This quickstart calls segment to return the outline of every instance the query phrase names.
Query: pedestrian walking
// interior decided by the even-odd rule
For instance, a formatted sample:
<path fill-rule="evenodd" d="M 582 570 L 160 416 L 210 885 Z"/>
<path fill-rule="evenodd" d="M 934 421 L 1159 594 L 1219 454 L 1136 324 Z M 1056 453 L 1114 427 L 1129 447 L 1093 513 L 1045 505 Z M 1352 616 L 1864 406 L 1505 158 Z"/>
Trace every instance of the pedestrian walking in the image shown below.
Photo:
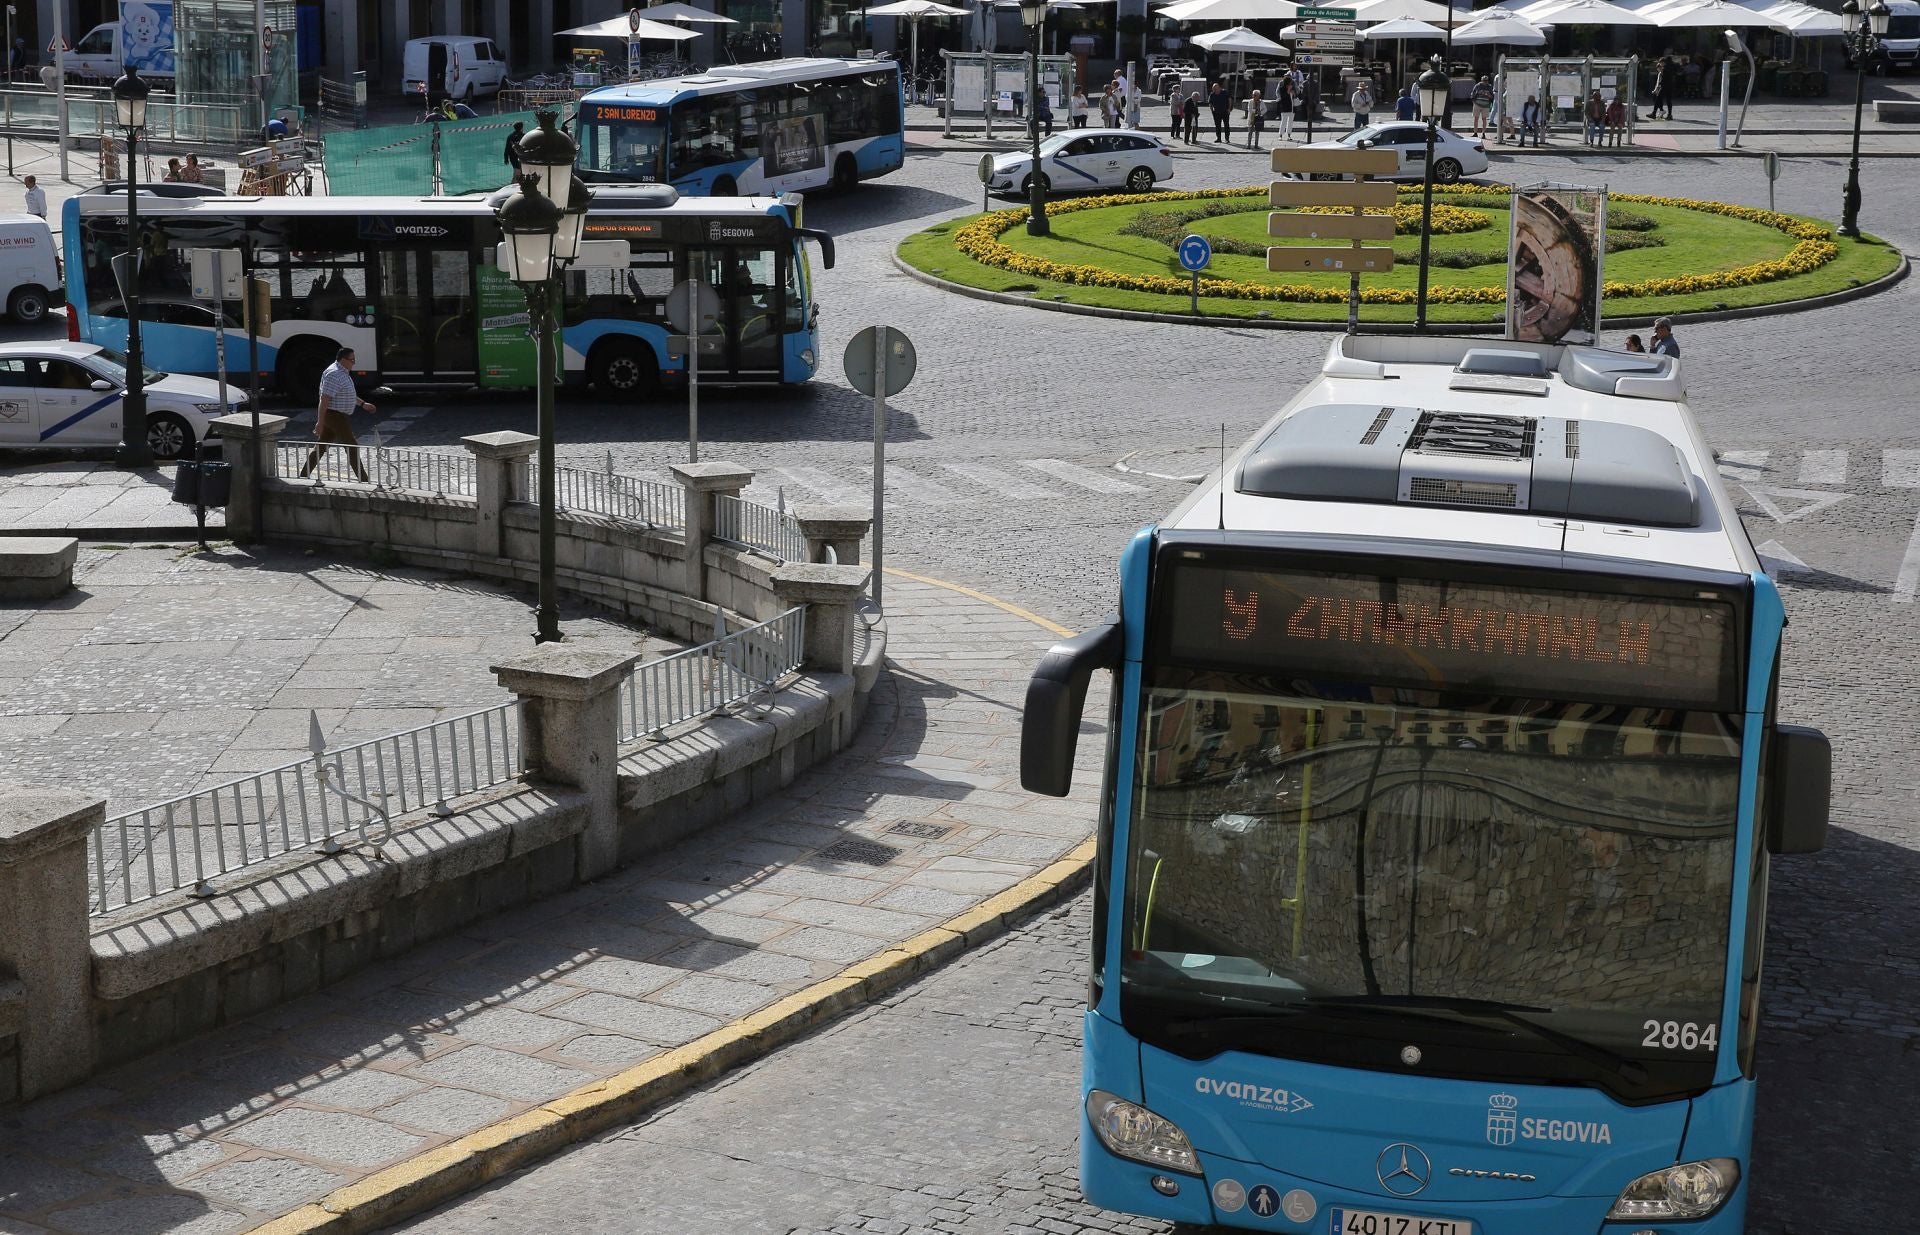
<path fill-rule="evenodd" d="M 1675 71 L 1670 58 L 1662 55 L 1656 63 L 1653 87 L 1653 106 L 1649 114 L 1649 119 L 1658 119 L 1664 107 L 1668 119 L 1672 118 L 1672 96 L 1675 86 Z"/>
<path fill-rule="evenodd" d="M 1376 103 L 1375 97 L 1371 89 L 1371 83 L 1363 78 L 1350 95 L 1349 102 L 1354 114 L 1354 124 L 1356 129 L 1368 127 L 1371 122 L 1371 113 Z"/>
<path fill-rule="evenodd" d="M 1213 120 L 1214 140 L 1219 143 L 1229 143 L 1231 133 L 1231 100 L 1222 81 L 1217 80 L 1210 89 L 1208 101 Z"/>
<path fill-rule="evenodd" d="M 27 212 L 44 220 L 47 216 L 47 202 L 45 190 L 39 187 L 36 176 L 28 175 L 24 177 L 24 207 Z"/>
<path fill-rule="evenodd" d="M 1672 332 L 1672 323 L 1670 317 L 1663 316 L 1656 319 L 1652 332 L 1654 341 L 1651 348 L 1651 353 L 1676 357 L 1681 355 L 1681 347 Z"/>
<path fill-rule="evenodd" d="M 1285 141 L 1293 140 L 1295 93 L 1291 75 L 1279 77 L 1274 105 L 1279 125 L 1279 139 Z"/>
<path fill-rule="evenodd" d="M 1593 89 L 1584 104 L 1585 130 L 1585 144 L 1597 147 L 1602 145 L 1605 134 L 1606 116 L 1606 106 L 1599 89 Z"/>
<path fill-rule="evenodd" d="M 1520 145 L 1524 147 L 1531 137 L 1535 146 L 1543 145 L 1543 114 L 1541 106 L 1536 96 L 1530 94 L 1523 105 L 1520 118 Z"/>
<path fill-rule="evenodd" d="M 1198 90 L 1189 93 L 1182 106 L 1183 137 L 1186 144 L 1195 144 L 1197 140 L 1197 132 L 1200 107 L 1200 96 Z"/>
<path fill-rule="evenodd" d="M 359 398 L 352 374 L 356 354 L 352 348 L 340 348 L 335 363 L 324 370 L 319 385 L 315 446 L 299 473 L 302 478 L 309 476 L 316 467 L 331 443 L 345 445 L 350 465 L 359 480 L 366 482 L 368 477 L 350 419 L 356 410 L 377 411 L 374 405 Z"/>
<path fill-rule="evenodd" d="M 1488 120 L 1495 96 L 1495 92 L 1489 76 L 1482 74 L 1471 93 L 1473 136 L 1484 138 L 1487 134 Z"/>
<path fill-rule="evenodd" d="M 1627 118 L 1627 109 L 1624 101 L 1617 92 L 1606 108 L 1605 119 L 1607 130 L 1607 144 L 1616 147 L 1623 145 Z"/>
<path fill-rule="evenodd" d="M 1265 104 L 1260 90 L 1252 91 L 1247 102 L 1248 116 L 1248 133 L 1247 146 L 1251 149 L 1262 149 L 1260 142 L 1264 129 L 1265 118 L 1264 113 Z"/>
<path fill-rule="evenodd" d="M 1419 118 L 1419 106 L 1413 95 L 1413 88 L 1410 84 L 1403 87 L 1402 91 L 1395 102 L 1396 119 L 1400 121 L 1411 121 Z"/>
<path fill-rule="evenodd" d="M 519 144 L 524 136 L 524 122 L 516 120 L 505 140 L 503 160 L 511 169 L 512 178 L 517 180 L 522 172 L 522 161 Z"/>
<path fill-rule="evenodd" d="M 1069 106 L 1071 127 L 1078 129 L 1086 127 L 1089 110 L 1089 102 L 1083 89 L 1076 85 Z"/>

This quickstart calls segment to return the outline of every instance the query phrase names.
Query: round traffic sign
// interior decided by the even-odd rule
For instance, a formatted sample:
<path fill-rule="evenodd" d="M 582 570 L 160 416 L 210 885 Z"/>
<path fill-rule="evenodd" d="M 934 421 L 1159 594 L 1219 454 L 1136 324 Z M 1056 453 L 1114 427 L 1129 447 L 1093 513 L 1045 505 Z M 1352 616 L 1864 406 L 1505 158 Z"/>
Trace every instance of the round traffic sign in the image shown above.
<path fill-rule="evenodd" d="M 890 397 L 905 389 L 913 377 L 917 366 L 917 356 L 912 344 L 900 329 L 885 326 L 871 326 L 860 330 L 848 344 L 843 357 L 844 368 L 849 384 L 860 394 L 872 396 L 875 390 L 874 374 L 877 336 L 883 349 L 881 359 L 885 373 L 884 392 Z"/>
<path fill-rule="evenodd" d="M 1180 263 L 1186 270 L 1197 272 L 1207 267 L 1211 257 L 1211 246 L 1205 237 L 1195 234 L 1188 234 L 1179 244 L 1177 251 Z"/>
<path fill-rule="evenodd" d="M 982 184 L 990 183 L 994 172 L 994 156 L 990 154 L 982 154 L 977 167 L 978 177 Z"/>
<path fill-rule="evenodd" d="M 639 7 L 632 7 L 628 13 L 628 19 L 630 32 L 636 33 L 639 31 L 642 18 Z"/>

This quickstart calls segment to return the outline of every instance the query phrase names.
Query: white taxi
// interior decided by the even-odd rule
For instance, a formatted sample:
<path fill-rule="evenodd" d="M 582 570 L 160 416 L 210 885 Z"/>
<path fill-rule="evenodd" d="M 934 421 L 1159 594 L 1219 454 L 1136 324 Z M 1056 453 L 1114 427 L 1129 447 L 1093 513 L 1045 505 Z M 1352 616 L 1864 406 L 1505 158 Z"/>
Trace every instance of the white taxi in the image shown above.
<path fill-rule="evenodd" d="M 1172 151 L 1160 138 L 1142 131 L 1123 129 L 1075 129 L 1055 134 L 1040 143 L 1042 191 L 1122 188 L 1142 194 L 1173 175 Z M 1017 152 L 994 155 L 986 184 L 993 193 L 1027 196 L 1032 162 L 1030 153 Z"/>
<path fill-rule="evenodd" d="M 0 344 L 0 449 L 104 447 L 120 444 L 127 373 L 125 354 L 90 343 L 48 341 Z M 230 386 L 225 407 L 219 402 L 219 386 L 215 381 L 146 369 L 147 443 L 157 459 L 174 459 L 188 455 L 206 433 L 209 420 L 247 408 L 246 393 Z"/>

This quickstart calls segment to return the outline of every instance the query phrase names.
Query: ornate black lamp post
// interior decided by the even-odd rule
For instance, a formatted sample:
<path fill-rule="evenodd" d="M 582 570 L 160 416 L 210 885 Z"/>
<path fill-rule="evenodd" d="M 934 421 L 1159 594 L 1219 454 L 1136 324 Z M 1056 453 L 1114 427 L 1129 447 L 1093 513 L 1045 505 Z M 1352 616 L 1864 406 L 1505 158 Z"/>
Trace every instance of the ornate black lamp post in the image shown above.
<path fill-rule="evenodd" d="M 1864 84 L 1868 65 L 1878 41 L 1888 32 L 1892 12 L 1883 0 L 1878 0 L 1863 12 L 1859 0 L 1846 0 L 1841 9 L 1846 37 L 1856 68 L 1856 87 L 1854 103 L 1851 155 L 1843 202 L 1843 218 L 1838 230 L 1841 235 L 1855 237 L 1859 236 L 1858 217 L 1862 196 L 1859 179 L 1859 161 Z"/>
<path fill-rule="evenodd" d="M 1027 229 L 1031 236 L 1045 236 L 1050 234 L 1050 224 L 1046 213 L 1045 184 L 1040 151 L 1039 92 L 1042 88 L 1039 67 L 1039 58 L 1041 33 L 1049 0 L 1020 0 L 1020 14 L 1027 33 L 1028 66 L 1026 104 L 1030 143 L 1031 165 L 1029 176 L 1029 201 L 1030 211 Z"/>
<path fill-rule="evenodd" d="M 1424 331 L 1427 326 L 1427 308 L 1434 153 L 1439 121 L 1443 110 L 1447 105 L 1451 87 L 1449 77 L 1436 66 L 1430 66 L 1417 80 L 1417 90 L 1426 124 L 1423 182 L 1421 237 L 1416 310 L 1416 327 Z"/>
<path fill-rule="evenodd" d="M 123 271 L 121 289 L 128 330 L 126 355 L 127 387 L 123 402 L 121 462 L 126 466 L 142 468 L 154 462 L 148 436 L 141 339 L 139 285 L 142 247 L 139 227 L 136 164 L 136 140 L 144 127 L 149 86 L 129 64 L 122 75 L 111 87 L 118 123 L 126 135 L 127 233 L 128 249 Z"/>
<path fill-rule="evenodd" d="M 506 252 L 503 264 L 527 298 L 531 334 L 538 350 L 536 388 L 539 445 L 538 486 L 540 553 L 536 642 L 560 642 L 555 567 L 555 456 L 554 386 L 556 378 L 552 342 L 555 304 L 561 294 L 560 273 L 577 257 L 590 194 L 573 179 L 576 144 L 555 127 L 556 112 L 537 112 L 538 128 L 523 139 L 520 147 L 523 175 L 495 212 Z"/>

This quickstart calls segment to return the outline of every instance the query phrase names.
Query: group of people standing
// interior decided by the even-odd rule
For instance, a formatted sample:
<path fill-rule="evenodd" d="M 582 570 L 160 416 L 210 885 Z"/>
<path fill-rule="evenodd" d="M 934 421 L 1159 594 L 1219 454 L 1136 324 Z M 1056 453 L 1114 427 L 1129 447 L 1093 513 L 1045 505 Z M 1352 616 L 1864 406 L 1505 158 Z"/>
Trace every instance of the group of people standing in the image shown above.
<path fill-rule="evenodd" d="M 1117 69 L 1099 97 L 1098 107 L 1102 128 L 1140 127 L 1140 91 L 1126 78 L 1124 70 Z M 1077 85 L 1069 103 L 1069 118 L 1073 128 L 1086 128 L 1091 111 L 1088 94 Z M 1046 121 L 1052 120 L 1043 98 L 1041 117 Z"/>
<path fill-rule="evenodd" d="M 1313 78 L 1296 69 L 1267 80 L 1272 96 L 1268 98 L 1259 87 L 1251 91 L 1246 101 L 1247 125 L 1244 145 L 1251 149 L 1261 149 L 1269 119 L 1276 121 L 1278 140 L 1293 141 L 1295 117 L 1318 113 L 1319 87 Z M 1176 90 L 1170 97 L 1171 131 L 1190 144 L 1197 143 L 1203 99 L 1199 91 L 1189 91 L 1183 98 Z M 1204 104 L 1211 117 L 1215 143 L 1231 144 L 1235 106 L 1224 80 L 1216 80 L 1209 88 Z"/>

